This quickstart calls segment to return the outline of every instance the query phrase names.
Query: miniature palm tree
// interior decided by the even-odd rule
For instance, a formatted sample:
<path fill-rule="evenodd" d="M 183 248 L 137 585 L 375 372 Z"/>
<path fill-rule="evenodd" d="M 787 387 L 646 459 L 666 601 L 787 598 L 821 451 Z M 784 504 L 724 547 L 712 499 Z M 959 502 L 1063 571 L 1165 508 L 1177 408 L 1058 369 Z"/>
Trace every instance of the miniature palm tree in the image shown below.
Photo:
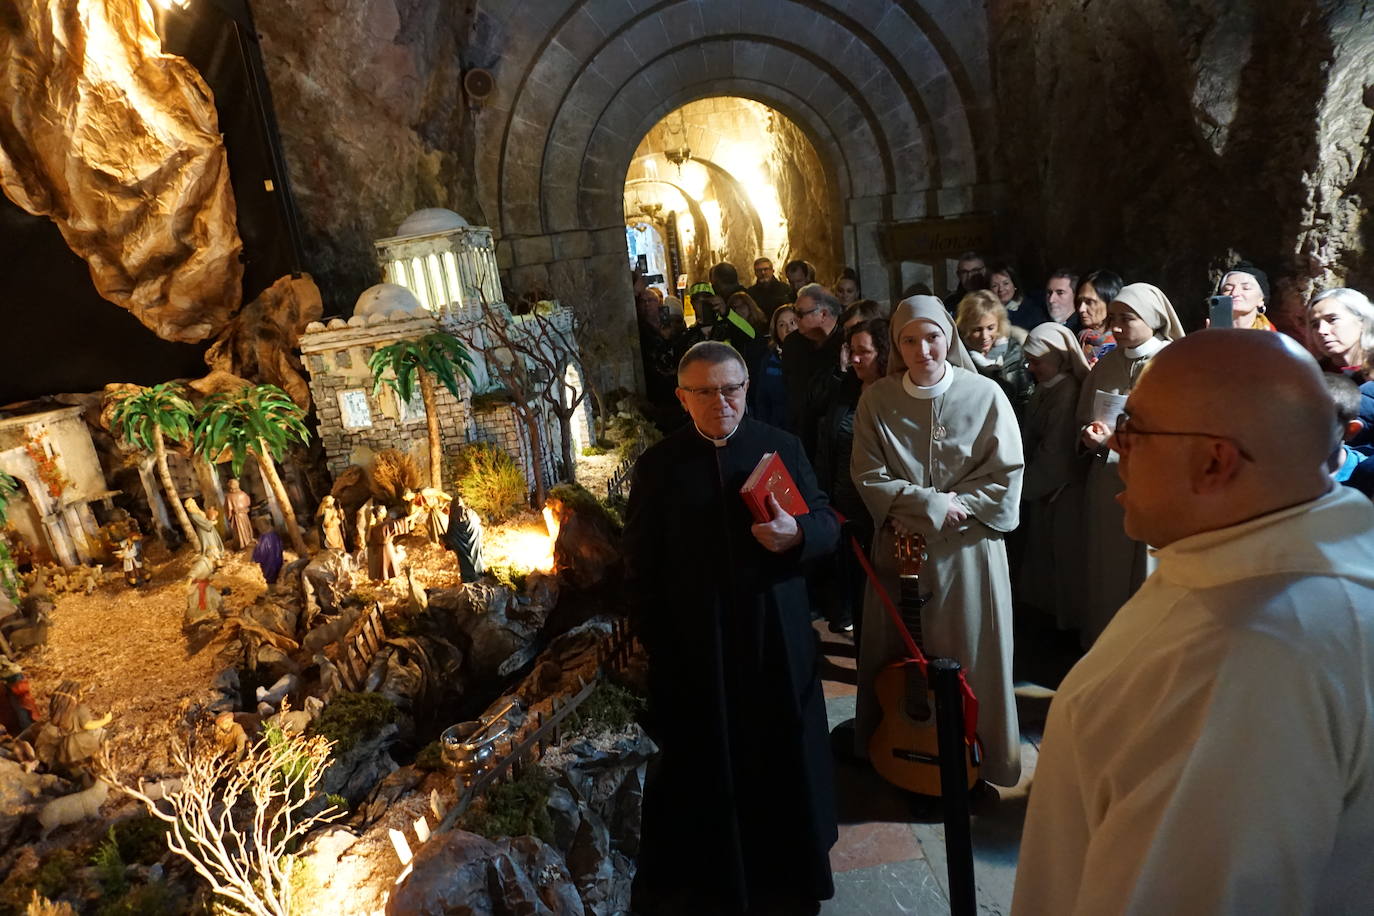
<path fill-rule="evenodd" d="M 197 534 L 184 508 L 176 485 L 168 469 L 166 443 L 168 438 L 176 442 L 189 442 L 195 410 L 189 401 L 180 394 L 178 386 L 169 382 L 144 389 L 119 399 L 110 417 L 113 431 L 131 445 L 144 451 L 153 453 L 160 481 L 169 499 L 178 522 L 189 543 L 198 544 Z"/>
<path fill-rule="evenodd" d="M 259 385 L 211 396 L 202 406 L 194 431 L 195 448 L 212 461 L 228 450 L 234 475 L 240 474 L 248 456 L 253 456 L 281 508 L 292 545 L 299 556 L 305 557 L 307 553 L 292 505 L 273 461 L 282 459 L 293 442 L 308 443 L 310 435 L 303 421 L 304 413 L 281 388 L 271 385 Z"/>
<path fill-rule="evenodd" d="M 404 403 L 410 401 L 417 377 L 427 419 L 431 487 L 442 489 L 442 443 L 436 403 L 435 379 L 458 398 L 458 371 L 473 383 L 472 357 L 462 342 L 450 334 L 438 331 L 413 340 L 404 340 L 375 350 L 368 363 L 374 378 L 374 395 L 385 385 L 392 388 Z"/>
<path fill-rule="evenodd" d="M 18 586 L 19 579 L 15 564 L 4 539 L 0 537 L 0 593 L 4 593 L 13 601 L 19 601 Z M 9 503 L 18 492 L 18 483 L 13 477 L 0 470 L 0 529 L 4 528 L 7 522 L 7 515 Z"/>

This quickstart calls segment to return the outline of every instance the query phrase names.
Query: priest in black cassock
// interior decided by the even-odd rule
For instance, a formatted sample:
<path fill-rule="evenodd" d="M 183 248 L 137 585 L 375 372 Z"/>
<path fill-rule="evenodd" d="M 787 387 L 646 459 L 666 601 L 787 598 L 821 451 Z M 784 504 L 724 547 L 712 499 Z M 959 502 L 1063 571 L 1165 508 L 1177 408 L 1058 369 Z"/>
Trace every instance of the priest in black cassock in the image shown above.
<path fill-rule="evenodd" d="M 702 342 L 689 349 L 679 364 L 677 395 L 693 421 L 645 452 L 635 467 L 624 537 L 638 632 L 649 653 L 651 733 L 664 752 L 645 787 L 642 845 L 634 911 L 638 913 L 814 913 L 834 893 L 828 854 L 837 837 L 832 769 L 816 639 L 811 622 L 803 571 L 807 563 L 836 549 L 840 527 L 795 436 L 743 416 L 749 372 L 736 351 L 720 342 Z M 769 496 L 772 521 L 756 524 L 738 491 L 766 452 L 778 452 L 811 511 L 794 519 Z"/>

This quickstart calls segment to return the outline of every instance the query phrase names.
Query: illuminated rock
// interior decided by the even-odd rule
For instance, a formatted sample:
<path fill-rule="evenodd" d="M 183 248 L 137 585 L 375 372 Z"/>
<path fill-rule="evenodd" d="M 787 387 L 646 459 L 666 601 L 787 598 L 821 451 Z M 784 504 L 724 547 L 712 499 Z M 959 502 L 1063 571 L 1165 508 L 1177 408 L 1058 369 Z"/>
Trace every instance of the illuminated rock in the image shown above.
<path fill-rule="evenodd" d="M 136 0 L 75 0 L 65 3 L 20 0 L 10 6 L 0 38 L 0 79 L 6 87 L 41 86 L 41 91 L 9 91 L 0 105 L 0 189 L 25 211 L 53 218 L 70 248 L 88 262 L 95 287 L 104 298 L 126 309 L 165 340 L 199 342 L 219 333 L 241 302 L 241 247 L 224 146 L 211 93 L 201 76 L 184 59 L 163 53 L 154 28 L 152 5 Z"/>

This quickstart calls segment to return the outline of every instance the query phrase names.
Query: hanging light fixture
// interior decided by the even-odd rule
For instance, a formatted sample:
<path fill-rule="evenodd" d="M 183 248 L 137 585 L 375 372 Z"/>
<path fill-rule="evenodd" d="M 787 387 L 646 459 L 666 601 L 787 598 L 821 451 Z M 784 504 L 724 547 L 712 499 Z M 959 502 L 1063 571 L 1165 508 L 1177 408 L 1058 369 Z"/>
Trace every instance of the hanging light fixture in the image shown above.
<path fill-rule="evenodd" d="M 678 109 L 678 123 L 676 130 L 672 125 L 668 125 L 668 132 L 670 141 L 679 134 L 681 138 L 680 145 L 670 145 L 664 152 L 665 157 L 677 167 L 680 175 L 682 167 L 691 157 L 691 151 L 687 139 L 685 120 L 682 109 Z"/>

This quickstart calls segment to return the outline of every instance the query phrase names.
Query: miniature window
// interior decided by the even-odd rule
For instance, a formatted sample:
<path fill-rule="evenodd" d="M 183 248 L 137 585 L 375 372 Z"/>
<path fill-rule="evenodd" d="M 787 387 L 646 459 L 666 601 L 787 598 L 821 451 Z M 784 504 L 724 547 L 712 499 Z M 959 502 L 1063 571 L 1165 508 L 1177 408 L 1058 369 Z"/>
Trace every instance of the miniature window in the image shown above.
<path fill-rule="evenodd" d="M 365 389 L 352 389 L 339 392 L 338 396 L 344 428 L 353 428 L 372 427 L 371 413 Z"/>
<path fill-rule="evenodd" d="M 403 401 L 399 395 L 394 393 L 396 400 L 399 421 L 406 423 L 426 420 L 426 415 L 422 394 L 418 387 L 412 389 L 409 401 Z"/>

